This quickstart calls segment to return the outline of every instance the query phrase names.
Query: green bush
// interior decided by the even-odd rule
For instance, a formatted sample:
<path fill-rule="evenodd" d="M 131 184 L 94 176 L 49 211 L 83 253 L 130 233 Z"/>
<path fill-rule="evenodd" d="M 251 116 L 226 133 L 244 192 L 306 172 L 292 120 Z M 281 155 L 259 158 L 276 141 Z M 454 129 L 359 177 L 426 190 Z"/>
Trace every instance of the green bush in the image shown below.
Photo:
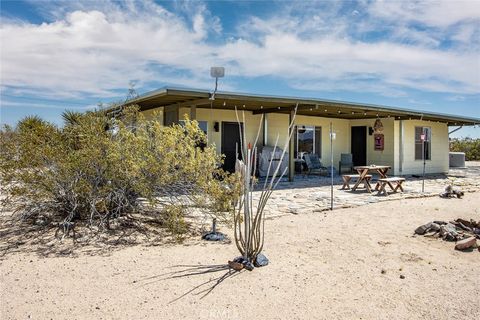
<path fill-rule="evenodd" d="M 450 151 L 455 152 L 465 152 L 465 157 L 467 161 L 476 161 L 480 160 L 480 139 L 473 139 L 468 137 L 461 139 L 452 139 L 450 142 Z"/>
<path fill-rule="evenodd" d="M 111 220 L 124 216 L 132 217 L 133 213 L 141 214 L 146 207 L 152 213 L 152 208 L 173 232 L 185 232 L 185 221 L 181 215 L 185 213 L 185 208 L 199 208 L 204 212 L 225 218 L 229 217 L 228 212 L 238 189 L 235 177 L 226 175 L 219 167 L 223 159 L 217 155 L 213 146 L 201 148 L 206 138 L 196 121 L 186 121 L 183 126 L 164 127 L 158 119 L 147 120 L 134 108 L 127 108 L 121 116 L 113 119 L 101 112 L 76 113 L 68 112 L 64 114 L 65 126 L 60 128 L 37 117 L 28 117 L 20 121 L 15 128 L 5 127 L 1 130 L 0 143 L 0 173 L 2 194 L 5 195 L 4 205 L 9 206 L 19 217 L 33 221 L 40 217 L 57 224 L 77 222 L 104 230 L 109 229 Z"/>

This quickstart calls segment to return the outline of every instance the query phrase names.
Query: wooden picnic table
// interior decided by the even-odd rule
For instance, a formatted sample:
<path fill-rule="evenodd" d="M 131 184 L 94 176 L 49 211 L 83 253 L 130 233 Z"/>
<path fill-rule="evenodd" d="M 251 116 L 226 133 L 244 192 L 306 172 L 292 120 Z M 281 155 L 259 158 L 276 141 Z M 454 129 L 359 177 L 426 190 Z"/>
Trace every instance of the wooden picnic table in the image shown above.
<path fill-rule="evenodd" d="M 366 177 L 370 171 L 376 171 L 380 176 L 380 178 L 387 178 L 387 174 L 388 170 L 392 167 L 388 166 L 380 165 L 370 165 L 368 166 L 355 166 L 354 169 L 358 172 L 359 176 L 359 178 L 355 184 L 352 189 L 352 191 L 355 191 L 359 185 L 363 182 L 368 192 L 372 192 L 372 188 L 369 182 L 369 179 L 366 179 Z"/>

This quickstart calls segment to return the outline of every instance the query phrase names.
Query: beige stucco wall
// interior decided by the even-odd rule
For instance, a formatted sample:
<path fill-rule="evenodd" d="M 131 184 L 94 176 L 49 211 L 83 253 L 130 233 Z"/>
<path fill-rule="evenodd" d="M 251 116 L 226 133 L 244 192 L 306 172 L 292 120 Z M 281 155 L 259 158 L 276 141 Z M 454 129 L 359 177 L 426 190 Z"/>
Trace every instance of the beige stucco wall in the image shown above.
<path fill-rule="evenodd" d="M 421 174 L 423 169 L 423 160 L 415 160 L 415 126 L 430 127 L 431 129 L 431 160 L 426 160 L 426 173 L 444 173 L 448 172 L 449 166 L 449 151 L 448 128 L 447 124 L 443 123 L 425 121 L 415 120 L 404 120 L 404 127 L 403 155 L 402 172 L 404 174 Z M 402 148 L 401 144 L 398 148 Z"/>
<path fill-rule="evenodd" d="M 374 151 L 374 136 L 367 133 L 367 163 L 372 164 L 393 166 L 391 172 L 396 175 L 404 174 L 418 174 L 422 173 L 423 161 L 414 159 L 414 126 L 426 126 L 432 128 L 432 159 L 427 161 L 426 173 L 437 173 L 448 172 L 448 154 L 449 150 L 448 133 L 448 128 L 446 124 L 442 123 L 414 120 L 403 120 L 403 144 L 401 137 L 401 131 L 402 121 L 391 118 L 382 118 L 382 122 L 384 126 L 384 136 L 385 146 L 383 151 Z M 332 122 L 336 137 L 333 148 L 334 160 L 334 165 L 337 169 L 341 153 L 351 153 L 350 137 L 352 126 L 360 126 L 373 127 L 375 119 L 355 120 L 336 119 L 304 116 L 296 116 L 295 125 L 318 126 L 322 128 L 322 149 L 321 160 L 324 165 L 330 165 L 330 141 L 329 136 L 330 122 Z M 215 145 L 217 152 L 221 153 L 221 121 L 236 122 L 235 112 L 231 110 L 213 110 L 201 108 L 196 108 L 196 120 L 208 122 L 208 142 Z M 273 146 L 278 134 L 279 140 L 279 147 L 283 148 L 288 134 L 288 127 L 289 115 L 270 113 L 267 116 L 267 145 Z M 245 115 L 245 132 L 247 141 L 253 144 L 261 121 L 261 115 L 254 115 L 246 110 Z M 147 118 L 152 117 L 156 111 L 158 116 L 163 122 L 163 107 L 142 112 Z M 190 115 L 190 108 L 179 108 L 180 119 L 183 119 L 185 114 Z M 259 135 L 258 146 L 262 146 L 263 136 L 263 127 Z M 214 122 L 219 122 L 219 132 L 214 132 Z M 401 155 L 403 150 L 403 162 Z"/>

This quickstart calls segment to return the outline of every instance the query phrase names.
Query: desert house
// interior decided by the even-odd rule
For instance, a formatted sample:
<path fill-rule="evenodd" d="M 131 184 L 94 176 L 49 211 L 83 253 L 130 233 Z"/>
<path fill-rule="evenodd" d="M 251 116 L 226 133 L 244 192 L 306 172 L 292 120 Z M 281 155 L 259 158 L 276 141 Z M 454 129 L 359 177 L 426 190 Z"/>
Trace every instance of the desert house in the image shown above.
<path fill-rule="evenodd" d="M 293 181 L 295 170 L 295 160 L 305 153 L 317 153 L 324 165 L 329 165 L 331 160 L 330 133 L 330 123 L 333 130 L 333 162 L 337 168 L 342 153 L 352 154 L 354 165 L 365 165 L 370 164 L 391 166 L 391 172 L 395 175 L 422 174 L 424 153 L 426 158 L 426 173 L 446 173 L 449 169 L 449 126 L 467 126 L 480 124 L 480 119 L 467 117 L 374 105 L 330 100 L 221 92 L 217 92 L 213 100 L 210 91 L 166 87 L 127 101 L 126 104 L 138 104 L 146 118 L 154 116 L 160 117 L 165 125 L 181 122 L 186 117 L 197 120 L 201 128 L 206 132 L 209 144 L 214 144 L 218 152 L 225 155 L 224 169 L 233 170 L 240 133 L 235 112 L 235 107 L 240 111 L 241 131 L 245 136 L 247 143 L 253 143 L 259 128 L 260 136 L 258 146 L 273 146 L 277 137 L 282 148 L 288 136 L 288 124 L 298 103 L 294 133 L 289 144 L 289 178 Z M 244 111 L 245 123 L 243 123 L 242 111 Z"/>

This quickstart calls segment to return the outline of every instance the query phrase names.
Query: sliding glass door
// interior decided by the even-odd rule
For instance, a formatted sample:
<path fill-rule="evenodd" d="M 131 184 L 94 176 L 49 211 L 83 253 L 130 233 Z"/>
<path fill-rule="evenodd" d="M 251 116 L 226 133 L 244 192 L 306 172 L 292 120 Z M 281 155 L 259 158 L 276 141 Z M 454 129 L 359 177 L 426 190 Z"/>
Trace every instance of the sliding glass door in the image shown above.
<path fill-rule="evenodd" d="M 304 154 L 316 153 L 321 159 L 321 127 L 299 125 L 295 127 L 294 144 L 294 158 L 302 158 Z"/>

